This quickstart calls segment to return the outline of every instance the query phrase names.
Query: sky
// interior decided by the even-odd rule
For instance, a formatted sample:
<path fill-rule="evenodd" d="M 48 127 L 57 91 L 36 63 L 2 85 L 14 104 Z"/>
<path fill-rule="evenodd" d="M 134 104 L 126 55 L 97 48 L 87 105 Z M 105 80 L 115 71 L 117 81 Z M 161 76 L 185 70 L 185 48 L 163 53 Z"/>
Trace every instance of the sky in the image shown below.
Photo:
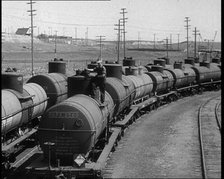
<path fill-rule="evenodd" d="M 121 8 L 125 8 L 125 18 L 127 18 L 125 25 L 125 36 L 127 40 L 155 40 L 163 40 L 167 38 L 172 38 L 173 43 L 178 41 L 178 33 L 179 35 L 179 40 L 182 41 L 186 40 L 187 33 L 185 17 L 189 17 L 189 40 L 194 40 L 193 31 L 197 28 L 201 36 L 197 36 L 197 40 L 209 41 L 214 40 L 214 36 L 216 41 L 221 41 L 221 0 L 100 0 L 96 1 L 92 0 L 86 1 L 77 0 L 63 1 L 56 0 L 52 1 L 42 0 L 36 0 L 33 5 L 33 9 L 36 10 L 34 18 L 34 35 L 44 33 L 50 35 L 55 35 L 57 30 L 57 35 L 62 35 L 83 38 L 97 39 L 97 36 L 102 36 L 106 40 L 116 40 L 117 38 L 118 26 L 114 25 L 123 17 Z M 2 32 L 15 33 L 17 28 L 26 27 L 30 27 L 30 17 L 28 11 L 30 8 L 29 1 L 8 1 L 2 0 Z"/>

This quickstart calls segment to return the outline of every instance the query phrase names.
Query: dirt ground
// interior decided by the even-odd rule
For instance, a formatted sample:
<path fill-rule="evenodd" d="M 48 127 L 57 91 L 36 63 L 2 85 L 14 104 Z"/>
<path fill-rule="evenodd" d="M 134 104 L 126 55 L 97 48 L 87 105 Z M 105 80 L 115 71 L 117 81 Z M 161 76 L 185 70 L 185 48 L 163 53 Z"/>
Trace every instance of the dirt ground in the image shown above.
<path fill-rule="evenodd" d="M 100 50 L 98 46 L 82 46 L 63 44 L 57 44 L 57 49 L 56 58 L 62 58 L 67 64 L 67 70 L 68 74 L 73 74 L 75 69 L 82 68 L 80 69 L 86 68 L 86 64 L 96 60 L 99 56 Z M 2 71 L 5 71 L 7 67 L 16 67 L 23 75 L 27 76 L 31 75 L 31 67 L 32 61 L 30 49 L 26 47 L 31 45 L 24 43 L 17 43 L 15 44 L 7 42 L 2 43 Z M 50 43 L 39 43 L 34 45 L 34 56 L 33 61 L 35 74 L 46 73 L 48 70 L 48 62 L 55 58 L 54 48 L 54 44 Z M 127 57 L 133 57 L 136 61 L 136 65 L 145 65 L 152 62 L 155 59 L 159 57 L 165 57 L 167 52 L 161 52 L 139 51 L 128 51 L 127 49 L 126 54 Z M 117 61 L 116 44 L 112 45 L 105 45 L 102 50 L 102 59 L 105 61 Z M 181 52 L 168 52 L 171 64 L 175 61 L 183 61 L 187 53 Z M 120 53 L 120 60 L 124 59 L 123 58 L 123 51 L 121 48 Z"/>
<path fill-rule="evenodd" d="M 220 92 L 206 92 L 202 95 L 196 95 L 193 97 L 188 97 L 181 99 L 166 106 L 162 106 L 157 110 L 143 116 L 135 123 L 130 126 L 119 143 L 116 151 L 111 156 L 104 171 L 104 177 L 107 178 L 202 178 L 201 172 L 200 153 L 198 138 L 197 117 L 197 110 L 201 103 L 211 97 L 220 95 Z"/>

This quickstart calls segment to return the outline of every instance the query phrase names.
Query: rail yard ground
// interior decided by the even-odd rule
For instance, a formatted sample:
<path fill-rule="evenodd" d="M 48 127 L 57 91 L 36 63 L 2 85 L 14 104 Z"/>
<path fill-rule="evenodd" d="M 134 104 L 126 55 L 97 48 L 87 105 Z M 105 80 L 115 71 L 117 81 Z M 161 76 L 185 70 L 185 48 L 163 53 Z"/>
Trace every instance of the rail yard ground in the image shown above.
<path fill-rule="evenodd" d="M 167 105 L 163 106 L 156 110 L 144 115 L 135 123 L 131 125 L 125 133 L 125 135 L 119 143 L 117 149 L 111 156 L 104 171 L 104 177 L 107 178 L 201 178 L 202 176 L 201 170 L 200 151 L 198 137 L 197 111 L 200 105 L 210 98 L 215 98 L 220 95 L 219 101 L 221 98 L 221 93 L 220 92 L 206 92 L 201 95 L 196 95 L 192 97 L 187 97 Z M 216 175 L 208 176 L 212 178 L 221 178 L 221 137 L 220 135 L 219 140 L 211 141 L 208 143 L 220 151 L 213 154 L 212 162 L 216 171 Z M 210 129 L 210 135 L 212 135 L 212 129 Z"/>

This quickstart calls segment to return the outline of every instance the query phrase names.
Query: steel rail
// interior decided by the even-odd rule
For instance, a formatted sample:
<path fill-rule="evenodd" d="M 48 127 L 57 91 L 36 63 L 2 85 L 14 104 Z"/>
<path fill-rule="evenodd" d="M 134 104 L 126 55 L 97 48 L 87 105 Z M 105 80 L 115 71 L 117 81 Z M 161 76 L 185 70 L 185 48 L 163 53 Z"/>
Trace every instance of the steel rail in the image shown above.
<path fill-rule="evenodd" d="M 215 108 L 215 115 L 218 127 L 219 127 L 220 135 L 221 133 L 221 120 L 218 115 L 218 109 L 221 103 L 222 102 L 217 102 Z"/>
<path fill-rule="evenodd" d="M 202 114 L 202 110 L 205 106 L 208 103 L 215 98 L 213 97 L 214 98 L 210 98 L 205 102 L 201 104 L 198 110 L 198 130 L 199 136 L 200 150 L 201 156 L 202 172 L 202 177 L 205 179 L 209 178 L 207 177 L 207 173 L 205 159 L 205 155 L 203 143 L 202 128 L 201 122 L 202 120 L 201 121 Z M 218 96 L 219 97 L 214 97 L 216 98 L 220 97 Z M 216 112 L 216 107 L 215 110 Z"/>

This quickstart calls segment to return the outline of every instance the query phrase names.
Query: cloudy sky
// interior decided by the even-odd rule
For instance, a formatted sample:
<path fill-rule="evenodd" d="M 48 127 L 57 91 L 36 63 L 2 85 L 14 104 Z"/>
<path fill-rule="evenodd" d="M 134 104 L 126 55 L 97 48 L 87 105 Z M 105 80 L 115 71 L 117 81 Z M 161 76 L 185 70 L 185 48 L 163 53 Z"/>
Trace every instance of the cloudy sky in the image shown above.
<path fill-rule="evenodd" d="M 163 40 L 172 34 L 172 41 L 176 42 L 179 34 L 180 41 L 186 40 L 185 17 L 189 17 L 190 21 L 189 22 L 190 27 L 189 32 L 190 40 L 194 40 L 193 33 L 195 26 L 199 31 L 203 40 L 213 40 L 217 30 L 215 41 L 221 41 L 221 0 L 104 0 L 100 0 L 96 1 L 92 0 L 86 1 L 77 0 L 63 1 L 58 1 L 36 0 L 32 8 L 36 10 L 34 18 L 34 25 L 38 27 L 34 29 L 34 34 L 42 33 L 51 34 L 55 34 L 56 30 L 58 35 L 76 36 L 79 38 L 84 38 L 87 36 L 92 39 L 96 39 L 100 35 L 105 36 L 105 40 L 115 40 L 117 37 L 117 32 L 115 29 L 119 19 L 123 17 L 121 13 L 121 8 L 126 8 L 126 12 L 125 17 L 127 17 L 126 30 L 126 39 L 132 40 L 134 39 L 149 40 L 153 40 L 155 35 L 156 40 Z M 30 17 L 28 11 L 30 7 L 27 3 L 30 1 L 6 1 L 2 0 L 2 32 L 15 32 L 17 28 L 30 26 Z"/>

